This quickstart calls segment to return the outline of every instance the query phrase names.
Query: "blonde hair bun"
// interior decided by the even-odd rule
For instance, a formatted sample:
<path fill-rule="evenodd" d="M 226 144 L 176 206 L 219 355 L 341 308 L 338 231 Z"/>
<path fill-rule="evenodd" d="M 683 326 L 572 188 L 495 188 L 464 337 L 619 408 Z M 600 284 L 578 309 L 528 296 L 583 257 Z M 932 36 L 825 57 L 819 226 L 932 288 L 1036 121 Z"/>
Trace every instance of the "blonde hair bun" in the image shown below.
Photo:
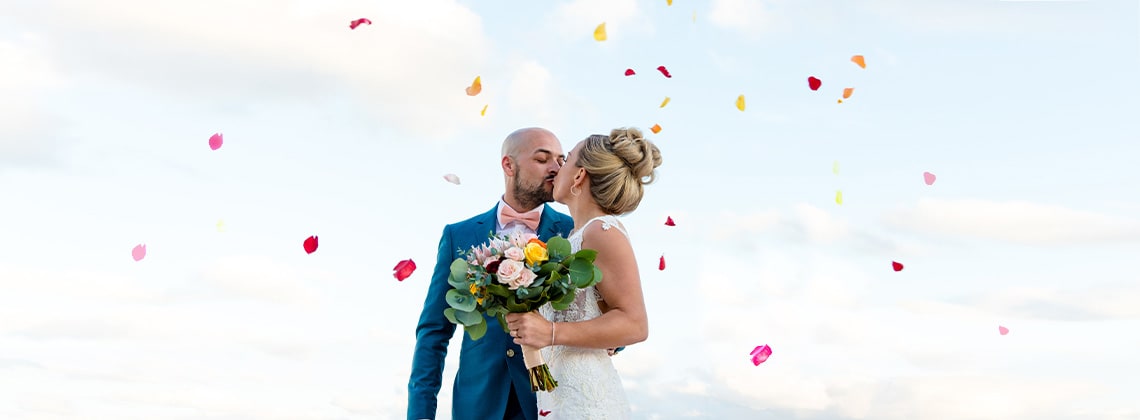
<path fill-rule="evenodd" d="M 590 192 L 597 204 L 608 214 L 625 214 L 637 208 L 644 194 L 643 186 L 653 182 L 656 176 L 655 170 L 662 162 L 660 151 L 652 142 L 644 138 L 640 130 L 633 128 L 618 128 L 612 130 L 610 135 L 591 135 L 584 142 L 584 146 L 578 154 L 577 166 L 584 168 L 590 177 Z"/>

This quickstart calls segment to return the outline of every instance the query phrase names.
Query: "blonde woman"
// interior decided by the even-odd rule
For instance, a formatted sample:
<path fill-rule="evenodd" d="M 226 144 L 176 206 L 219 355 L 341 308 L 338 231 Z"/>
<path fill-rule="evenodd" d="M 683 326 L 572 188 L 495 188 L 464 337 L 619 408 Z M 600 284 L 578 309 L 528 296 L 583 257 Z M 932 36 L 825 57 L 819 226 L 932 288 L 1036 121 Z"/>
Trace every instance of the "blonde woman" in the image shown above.
<path fill-rule="evenodd" d="M 538 392 L 538 409 L 549 419 L 623 419 L 631 417 L 630 408 L 620 379 L 606 350 L 645 341 L 648 335 L 648 322 L 637 264 L 627 231 L 617 217 L 636 210 L 643 196 L 645 185 L 654 181 L 656 168 L 662 163 L 659 149 L 635 128 L 614 129 L 609 135 L 593 135 L 578 143 L 571 151 L 554 181 L 553 195 L 555 200 L 567 206 L 574 221 L 574 229 L 568 237 L 574 252 L 584 248 L 598 250 L 595 264 L 602 272 L 602 281 L 595 286 L 580 290 L 573 304 L 565 311 L 554 311 L 548 304 L 537 313 L 507 315 L 508 327 L 517 344 L 540 348 L 558 386 L 551 392 Z"/>

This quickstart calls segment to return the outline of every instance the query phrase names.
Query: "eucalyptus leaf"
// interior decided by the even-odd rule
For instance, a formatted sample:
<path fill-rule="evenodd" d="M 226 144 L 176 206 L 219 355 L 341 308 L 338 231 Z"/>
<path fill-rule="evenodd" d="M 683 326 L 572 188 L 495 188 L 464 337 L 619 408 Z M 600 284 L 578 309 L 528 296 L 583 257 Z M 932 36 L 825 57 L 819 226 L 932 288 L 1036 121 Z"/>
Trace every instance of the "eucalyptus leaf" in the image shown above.
<path fill-rule="evenodd" d="M 490 294 L 506 298 L 512 294 L 510 290 L 506 286 L 499 284 L 487 284 L 487 290 Z"/>
<path fill-rule="evenodd" d="M 551 237 L 546 243 L 548 253 L 551 257 L 551 260 L 560 260 L 570 255 L 571 253 L 571 246 L 568 240 L 560 236 Z"/>
<path fill-rule="evenodd" d="M 597 255 L 597 251 L 592 249 L 583 249 L 574 254 L 574 259 L 582 259 L 587 260 L 592 263 L 596 261 L 595 260 Z"/>
<path fill-rule="evenodd" d="M 575 287 L 582 288 L 587 287 L 590 283 L 594 276 L 594 270 L 595 266 L 591 263 L 583 259 L 577 259 L 570 267 L 569 275 Z"/>
<path fill-rule="evenodd" d="M 476 307 L 477 303 L 474 297 L 466 290 L 463 291 L 452 289 L 447 292 L 445 297 L 448 304 L 453 308 L 459 311 L 473 311 Z"/>
<path fill-rule="evenodd" d="M 462 258 L 458 258 L 450 265 L 450 275 L 448 281 L 450 285 L 456 288 L 463 288 L 467 287 L 467 277 L 468 263 Z"/>
<path fill-rule="evenodd" d="M 456 311 L 455 316 L 457 320 L 465 326 L 472 326 L 480 322 L 483 322 L 483 316 L 481 313 L 474 311 Z"/>
<path fill-rule="evenodd" d="M 464 329 L 472 340 L 478 340 L 483 337 L 486 332 L 487 328 L 487 322 L 481 322 L 471 326 L 465 326 Z"/>
<path fill-rule="evenodd" d="M 448 308 L 444 310 L 444 314 L 447 319 L 452 323 L 457 325 L 461 323 L 456 319 L 456 309 L 452 308 Z"/>
<path fill-rule="evenodd" d="M 601 282 L 603 278 L 603 276 L 601 270 L 596 266 L 594 266 L 593 269 L 594 274 L 593 279 L 593 281 L 591 285 L 596 285 L 596 284 Z"/>
<path fill-rule="evenodd" d="M 568 308 L 574 301 L 576 297 L 576 293 L 567 293 L 560 298 L 556 301 L 551 301 L 552 308 L 555 310 L 564 310 Z"/>

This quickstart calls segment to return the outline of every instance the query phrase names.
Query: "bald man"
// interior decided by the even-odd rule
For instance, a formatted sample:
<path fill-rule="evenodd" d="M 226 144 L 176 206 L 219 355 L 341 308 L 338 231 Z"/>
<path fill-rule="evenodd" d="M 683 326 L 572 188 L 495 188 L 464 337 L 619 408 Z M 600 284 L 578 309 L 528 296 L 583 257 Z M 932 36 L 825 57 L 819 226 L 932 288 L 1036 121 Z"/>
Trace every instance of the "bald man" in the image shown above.
<path fill-rule="evenodd" d="M 493 209 L 463 221 L 445 226 L 439 246 L 436 264 L 416 331 L 416 342 L 409 388 L 408 420 L 435 419 L 447 347 L 457 328 L 442 314 L 448 306 L 445 296 L 449 288 L 450 264 L 458 257 L 457 250 L 467 250 L 488 240 L 488 233 L 509 234 L 517 230 L 535 234 L 544 242 L 553 236 L 564 236 L 574 227 L 570 216 L 554 211 L 547 203 L 553 202 L 553 179 L 566 160 L 560 142 L 551 131 L 539 128 L 523 128 L 512 133 L 503 141 L 500 164 L 504 177 L 505 191 Z M 464 333 L 452 399 L 452 418 L 456 420 L 538 420 L 538 410 L 520 348 L 502 328 L 495 317 L 487 317 L 487 333 L 476 342 Z"/>

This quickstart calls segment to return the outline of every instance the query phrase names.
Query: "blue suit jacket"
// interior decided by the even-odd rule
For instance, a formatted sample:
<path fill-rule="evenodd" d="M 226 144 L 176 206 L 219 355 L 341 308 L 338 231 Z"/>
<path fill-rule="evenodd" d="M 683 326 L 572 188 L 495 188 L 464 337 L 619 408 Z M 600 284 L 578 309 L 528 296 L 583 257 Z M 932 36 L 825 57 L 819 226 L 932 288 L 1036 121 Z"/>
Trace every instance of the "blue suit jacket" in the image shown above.
<path fill-rule="evenodd" d="M 467 250 L 488 240 L 488 234 L 496 231 L 498 204 L 490 211 L 444 228 L 438 251 L 436 264 L 416 332 L 417 337 L 409 386 L 408 420 L 435 419 L 437 407 L 437 395 L 440 388 L 447 347 L 457 328 L 444 316 L 443 311 L 450 306 L 445 301 L 445 294 L 451 287 L 448 282 L 451 264 L 458 256 L 458 250 Z M 527 420 L 537 420 L 537 404 L 522 357 L 521 349 L 502 328 L 495 317 L 487 317 L 487 332 L 480 340 L 472 340 L 460 329 L 463 339 L 457 376 L 454 382 L 452 416 L 456 420 L 501 420 L 505 413 L 512 382 Z M 543 242 L 554 236 L 565 236 L 573 227 L 573 219 L 544 204 L 541 220 L 536 233 Z"/>

